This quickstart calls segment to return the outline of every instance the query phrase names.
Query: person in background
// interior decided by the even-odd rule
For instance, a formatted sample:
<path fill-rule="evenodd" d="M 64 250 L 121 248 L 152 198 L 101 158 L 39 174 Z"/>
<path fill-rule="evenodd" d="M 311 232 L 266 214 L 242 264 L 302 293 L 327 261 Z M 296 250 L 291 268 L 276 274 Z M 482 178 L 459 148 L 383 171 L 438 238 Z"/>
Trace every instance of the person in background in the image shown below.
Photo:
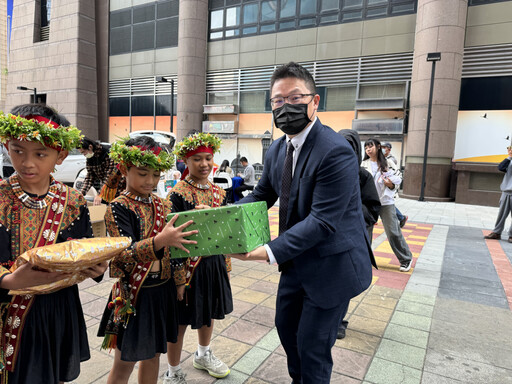
<path fill-rule="evenodd" d="M 256 185 L 255 176 L 255 172 L 254 168 L 248 161 L 246 157 L 240 157 L 240 164 L 245 168 L 243 174 L 238 172 L 238 176 L 243 179 L 242 183 L 239 187 L 235 188 L 235 193 L 239 199 L 243 198 L 242 192 L 248 190 L 252 191 Z"/>
<path fill-rule="evenodd" d="M 15 170 L 13 166 L 6 146 L 2 144 L 2 164 L 3 178 L 7 179 L 9 177 L 15 172 Z"/>
<path fill-rule="evenodd" d="M 498 166 L 498 170 L 505 173 L 500 188 L 502 192 L 500 200 L 498 215 L 495 226 L 492 232 L 484 237 L 486 239 L 497 240 L 501 240 L 501 234 L 504 229 L 505 223 L 508 215 L 512 213 L 512 167 L 510 166 L 512 158 L 512 146 L 507 147 L 508 155 Z M 512 244 L 512 224 L 509 229 L 508 242 Z"/>
<path fill-rule="evenodd" d="M 358 161 L 359 167 L 359 184 L 361 195 L 362 209 L 368 235 L 370 245 L 371 245 L 373 232 L 373 228 L 378 219 L 381 205 L 379 197 L 371 174 L 364 168 L 360 166 L 362 161 L 361 150 L 361 144 L 359 135 L 355 130 L 349 129 L 345 129 L 338 132 L 340 134 L 348 141 L 354 151 Z M 337 339 L 343 339 L 346 334 L 346 330 L 348 326 L 348 321 L 344 319 L 348 310 L 348 302 L 341 316 L 342 320 L 338 328 Z"/>
<path fill-rule="evenodd" d="M 93 184 L 99 193 L 108 178 L 115 169 L 115 165 L 113 161 L 109 156 L 110 146 L 101 144 L 86 137 L 83 137 L 80 148 L 79 149 L 80 153 L 86 157 L 86 165 L 87 175 L 81 187 L 80 192 L 85 196 Z M 94 197 L 94 205 L 98 205 L 102 203 L 102 198 L 99 194 Z"/>
<path fill-rule="evenodd" d="M 392 161 L 397 169 L 398 169 L 398 162 L 397 160 L 391 153 L 392 146 L 390 142 L 385 142 L 381 144 L 382 148 L 382 151 L 387 161 Z M 397 217 L 399 221 L 400 228 L 404 227 L 408 219 L 408 216 L 402 214 L 400 210 L 395 205 Z M 395 200 L 398 196 L 398 189 L 396 189 L 395 196 Z"/>
<path fill-rule="evenodd" d="M 232 178 L 233 176 L 233 172 L 231 168 L 229 166 L 229 162 L 228 160 L 224 160 L 221 164 L 218 170 L 216 171 L 215 176 L 217 176 L 221 173 L 228 173 L 229 177 Z"/>
<path fill-rule="evenodd" d="M 400 185 L 402 179 L 395 167 L 393 162 L 386 160 L 382 151 L 380 141 L 376 139 L 370 139 L 365 142 L 365 156 L 361 165 L 372 174 L 374 181 L 381 203 L 381 207 L 379 215 L 381 217 L 385 232 L 391 247 L 400 264 L 399 271 L 404 272 L 410 271 L 413 261 L 412 254 L 403 236 L 396 213 L 394 202 L 395 189 Z"/>

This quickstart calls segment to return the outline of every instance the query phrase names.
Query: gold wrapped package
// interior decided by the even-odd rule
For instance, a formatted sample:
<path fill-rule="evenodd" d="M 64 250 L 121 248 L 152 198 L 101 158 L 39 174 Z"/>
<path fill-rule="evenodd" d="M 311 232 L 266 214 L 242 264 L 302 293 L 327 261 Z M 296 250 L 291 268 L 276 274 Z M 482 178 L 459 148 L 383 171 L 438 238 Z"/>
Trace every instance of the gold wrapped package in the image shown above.
<path fill-rule="evenodd" d="M 10 290 L 9 295 L 36 294 L 46 294 L 51 293 L 63 288 L 71 286 L 80 282 L 88 277 L 80 272 L 99 263 L 109 260 L 120 253 L 131 245 L 131 239 L 127 237 L 103 237 L 101 238 L 92 238 L 68 241 L 32 249 L 26 252 L 19 257 L 11 268 L 11 272 L 25 263 L 29 262 L 41 270 L 52 272 L 58 272 L 73 273 L 69 277 L 53 283 L 16 290 Z"/>

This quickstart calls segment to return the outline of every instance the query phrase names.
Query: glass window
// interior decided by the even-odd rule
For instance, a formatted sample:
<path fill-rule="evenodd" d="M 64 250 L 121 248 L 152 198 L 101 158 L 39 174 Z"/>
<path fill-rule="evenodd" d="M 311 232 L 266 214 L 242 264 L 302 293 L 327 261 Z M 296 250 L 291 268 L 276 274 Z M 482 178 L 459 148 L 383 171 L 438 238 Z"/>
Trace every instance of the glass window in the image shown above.
<path fill-rule="evenodd" d="M 362 19 L 362 11 L 356 11 L 354 12 L 346 12 L 342 14 L 342 20 L 345 21 L 354 20 L 358 20 Z"/>
<path fill-rule="evenodd" d="M 209 1 L 211 9 L 213 9 L 220 8 L 224 6 L 224 0 L 211 0 Z"/>
<path fill-rule="evenodd" d="M 157 19 L 165 18 L 174 16 L 178 16 L 179 12 L 179 1 L 177 0 L 171 0 L 173 1 L 158 2 L 157 5 Z"/>
<path fill-rule="evenodd" d="M 234 8 L 230 8 L 226 9 L 226 27 L 238 26 L 240 23 L 240 7 L 232 7 Z"/>
<path fill-rule="evenodd" d="M 388 2 L 388 0 L 368 0 L 368 5 L 376 5 L 387 4 Z"/>
<path fill-rule="evenodd" d="M 119 98 L 110 98 L 109 101 L 109 116 L 129 116 L 130 102 L 130 98 L 128 97 L 123 97 Z"/>
<path fill-rule="evenodd" d="M 258 21 L 258 3 L 251 3 L 253 4 L 248 4 L 243 6 L 243 22 L 244 24 L 248 24 L 257 23 Z"/>
<path fill-rule="evenodd" d="M 171 95 L 157 95 L 156 98 L 155 112 L 157 116 L 170 116 L 171 104 Z M 175 96 L 174 111 L 174 115 L 176 115 L 176 98 Z"/>
<path fill-rule="evenodd" d="M 262 90 L 260 91 L 249 91 L 240 93 L 240 113 L 263 113 L 271 110 L 269 100 L 269 90 Z"/>
<path fill-rule="evenodd" d="M 242 1 L 240 0 L 226 0 L 226 6 L 238 5 L 241 4 Z"/>
<path fill-rule="evenodd" d="M 223 36 L 223 32 L 212 32 L 214 33 L 210 33 L 210 38 L 211 40 L 218 39 L 222 38 Z"/>
<path fill-rule="evenodd" d="M 339 0 L 322 0 L 321 5 L 321 11 L 323 11 L 334 10 L 339 9 Z"/>
<path fill-rule="evenodd" d="M 237 93 L 238 92 L 227 91 L 229 92 L 212 92 L 208 93 L 208 103 L 209 105 L 218 104 L 238 104 Z"/>
<path fill-rule="evenodd" d="M 353 8 L 361 8 L 363 4 L 363 0 L 343 0 L 343 5 L 342 9 Z"/>
<path fill-rule="evenodd" d="M 51 17 L 51 0 L 41 0 L 41 27 L 44 27 L 49 25 Z"/>
<path fill-rule="evenodd" d="M 155 48 L 155 21 L 133 25 L 133 32 L 132 51 L 151 49 Z"/>
<path fill-rule="evenodd" d="M 173 17 L 156 21 L 156 48 L 178 46 L 178 17 Z"/>
<path fill-rule="evenodd" d="M 240 33 L 239 29 L 235 29 L 231 30 L 227 30 L 225 31 L 225 35 L 226 37 L 230 37 L 239 36 L 240 34 Z"/>
<path fill-rule="evenodd" d="M 285 30 L 294 29 L 295 27 L 295 21 L 286 21 L 288 22 L 283 22 L 279 23 L 279 29 L 281 30 Z"/>
<path fill-rule="evenodd" d="M 270 0 L 272 1 L 263 1 L 261 4 L 261 21 L 272 21 L 276 19 L 276 4 L 275 0 Z"/>
<path fill-rule="evenodd" d="M 392 7 L 391 13 L 393 14 L 397 13 L 414 11 L 414 3 L 410 3 L 412 4 L 408 4 L 393 6 Z"/>
<path fill-rule="evenodd" d="M 399 83 L 397 84 L 388 84 L 366 85 L 362 85 L 360 89 L 360 99 L 366 99 L 370 98 L 373 99 L 378 99 L 400 97 L 405 97 L 405 83 Z"/>
<path fill-rule="evenodd" d="M 260 32 L 263 33 L 274 32 L 276 30 L 275 25 L 276 24 L 270 24 L 268 25 L 261 25 L 260 28 Z"/>
<path fill-rule="evenodd" d="M 154 112 L 154 96 L 139 96 L 131 98 L 131 116 L 153 116 Z"/>
<path fill-rule="evenodd" d="M 155 19 L 155 6 L 156 5 L 152 4 L 150 5 L 146 5 L 141 7 L 137 7 L 133 8 L 133 24 L 138 23 L 150 21 Z"/>
<path fill-rule="evenodd" d="M 367 9 L 366 17 L 374 17 L 383 16 L 387 15 L 387 6 L 384 7 L 374 8 Z"/>
<path fill-rule="evenodd" d="M 346 87 L 328 87 L 326 90 L 326 103 L 325 105 L 326 111 L 347 111 L 354 110 L 355 106 L 356 86 L 348 86 Z"/>
<path fill-rule="evenodd" d="M 338 15 L 336 14 L 332 14 L 334 15 L 322 16 L 320 19 L 320 23 L 323 24 L 337 22 L 338 20 Z"/>
<path fill-rule="evenodd" d="M 316 25 L 316 18 L 304 18 L 306 19 L 301 19 L 299 23 L 300 26 L 312 26 Z"/>
<path fill-rule="evenodd" d="M 255 27 L 249 27 L 243 28 L 242 33 L 244 35 L 254 34 L 257 33 L 257 26 L 253 26 Z"/>
<path fill-rule="evenodd" d="M 219 10 L 211 12 L 211 16 L 210 27 L 211 29 L 215 29 L 222 28 L 223 26 L 223 18 L 224 10 Z"/>
<path fill-rule="evenodd" d="M 283 18 L 290 17 L 294 17 L 296 14 L 296 0 L 281 0 L 281 4 L 280 17 Z"/>
<path fill-rule="evenodd" d="M 110 24 L 111 28 L 113 28 L 121 26 L 130 25 L 132 21 L 131 20 L 132 15 L 131 9 L 126 10 L 117 12 L 112 12 L 110 15 Z"/>
<path fill-rule="evenodd" d="M 124 53 L 131 52 L 131 34 L 132 30 L 131 26 L 124 26 L 126 27 L 113 28 L 110 33 L 110 51 L 112 55 L 120 54 Z"/>
<path fill-rule="evenodd" d="M 300 13 L 301 15 L 312 14 L 316 14 L 317 12 L 317 1 L 315 0 L 300 0 Z"/>

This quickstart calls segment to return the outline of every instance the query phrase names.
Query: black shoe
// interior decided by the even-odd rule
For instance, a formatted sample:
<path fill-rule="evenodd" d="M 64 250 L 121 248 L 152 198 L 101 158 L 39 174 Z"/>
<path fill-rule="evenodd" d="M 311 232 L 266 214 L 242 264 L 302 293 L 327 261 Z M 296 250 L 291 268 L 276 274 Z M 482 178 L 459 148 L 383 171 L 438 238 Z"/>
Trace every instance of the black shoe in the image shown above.
<path fill-rule="evenodd" d="M 339 327 L 337 334 L 337 339 L 344 339 L 346 335 L 346 329 L 343 327 Z"/>
<path fill-rule="evenodd" d="M 403 216 L 405 217 L 401 220 L 400 221 L 399 226 L 400 224 L 400 228 L 403 228 L 405 225 L 408 219 L 408 216 Z"/>

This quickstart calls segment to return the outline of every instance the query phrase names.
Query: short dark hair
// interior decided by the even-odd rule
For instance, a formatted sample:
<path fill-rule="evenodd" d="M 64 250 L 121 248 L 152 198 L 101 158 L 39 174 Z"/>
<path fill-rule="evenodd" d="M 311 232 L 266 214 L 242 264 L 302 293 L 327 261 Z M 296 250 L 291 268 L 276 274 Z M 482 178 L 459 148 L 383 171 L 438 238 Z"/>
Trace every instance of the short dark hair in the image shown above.
<path fill-rule="evenodd" d="M 392 147 L 391 143 L 387 142 L 384 142 L 380 145 L 383 147 L 388 147 L 386 148 L 392 149 Z"/>
<path fill-rule="evenodd" d="M 240 160 L 240 162 L 248 162 L 247 158 L 245 157 L 241 157 Z"/>
<path fill-rule="evenodd" d="M 89 150 L 89 146 L 91 146 L 93 147 L 93 151 L 96 147 L 96 146 L 98 143 L 87 137 L 83 137 L 79 148 L 86 150 Z"/>
<path fill-rule="evenodd" d="M 316 85 L 313 77 L 307 69 L 300 65 L 294 62 L 290 62 L 287 64 L 285 64 L 277 68 L 274 72 L 271 78 L 271 84 L 270 89 L 271 93 L 275 82 L 282 79 L 290 77 L 303 80 L 311 93 L 316 93 Z"/>
<path fill-rule="evenodd" d="M 128 146 L 137 146 L 146 147 L 149 149 L 157 149 L 162 147 L 152 138 L 148 136 L 143 135 L 139 135 L 126 141 L 125 145 Z"/>
<path fill-rule="evenodd" d="M 21 104 L 23 105 L 18 105 L 12 108 L 10 114 L 17 115 L 23 117 L 34 115 L 41 116 L 58 124 L 62 126 L 66 127 L 71 125 L 69 121 L 62 115 L 60 114 L 54 109 L 48 106 L 41 104 Z"/>

